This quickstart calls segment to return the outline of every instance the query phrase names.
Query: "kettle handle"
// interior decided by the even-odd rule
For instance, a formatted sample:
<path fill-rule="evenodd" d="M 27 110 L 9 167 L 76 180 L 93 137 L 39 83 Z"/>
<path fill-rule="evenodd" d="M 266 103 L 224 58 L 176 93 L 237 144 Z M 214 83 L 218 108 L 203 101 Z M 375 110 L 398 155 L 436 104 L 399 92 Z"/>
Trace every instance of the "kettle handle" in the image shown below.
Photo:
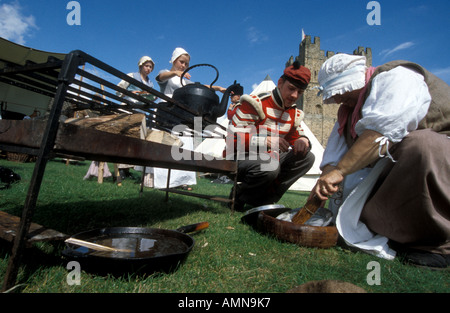
<path fill-rule="evenodd" d="M 215 66 L 208 64 L 198 64 L 190 67 L 185 70 L 180 77 L 180 81 L 182 86 L 184 87 L 183 80 L 185 74 L 190 70 L 196 67 L 203 66 L 208 66 L 214 68 L 216 72 L 216 77 L 210 85 L 210 86 L 214 85 L 214 83 L 218 80 L 219 74 L 218 70 Z"/>

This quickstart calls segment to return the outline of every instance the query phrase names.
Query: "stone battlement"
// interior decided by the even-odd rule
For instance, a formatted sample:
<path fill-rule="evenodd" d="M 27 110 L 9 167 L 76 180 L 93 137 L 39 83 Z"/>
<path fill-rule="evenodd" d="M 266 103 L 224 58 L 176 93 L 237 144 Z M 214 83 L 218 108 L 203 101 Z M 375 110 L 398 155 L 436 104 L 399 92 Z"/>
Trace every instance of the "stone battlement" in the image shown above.
<path fill-rule="evenodd" d="M 320 37 L 315 36 L 313 42 L 310 35 L 306 35 L 299 46 L 299 55 L 294 58 L 292 55 L 285 65 L 290 66 L 296 59 L 302 65 L 310 69 L 311 73 L 311 80 L 308 88 L 299 100 L 297 104 L 305 113 L 305 122 L 320 142 L 325 147 L 330 133 L 337 119 L 337 113 L 339 105 L 335 104 L 331 105 L 324 105 L 321 97 L 317 95 L 318 90 L 313 87 L 318 87 L 318 73 L 322 65 L 327 59 L 340 52 L 327 51 L 321 50 L 320 41 Z M 372 66 L 372 52 L 371 48 L 366 48 L 359 46 L 353 52 L 354 55 L 362 55 L 366 56 L 366 66 Z"/>

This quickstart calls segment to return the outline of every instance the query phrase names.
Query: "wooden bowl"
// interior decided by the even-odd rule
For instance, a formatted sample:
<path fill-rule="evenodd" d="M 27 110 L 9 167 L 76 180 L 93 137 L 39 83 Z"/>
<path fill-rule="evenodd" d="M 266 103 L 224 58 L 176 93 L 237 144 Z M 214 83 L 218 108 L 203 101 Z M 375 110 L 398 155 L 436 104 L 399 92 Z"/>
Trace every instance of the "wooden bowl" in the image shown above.
<path fill-rule="evenodd" d="M 259 232 L 272 235 L 282 241 L 294 243 L 300 246 L 310 247 L 327 248 L 335 246 L 337 244 L 338 236 L 338 232 L 336 226 L 314 226 L 294 224 L 292 222 L 280 220 L 273 216 L 268 212 L 259 212 L 256 228 Z"/>

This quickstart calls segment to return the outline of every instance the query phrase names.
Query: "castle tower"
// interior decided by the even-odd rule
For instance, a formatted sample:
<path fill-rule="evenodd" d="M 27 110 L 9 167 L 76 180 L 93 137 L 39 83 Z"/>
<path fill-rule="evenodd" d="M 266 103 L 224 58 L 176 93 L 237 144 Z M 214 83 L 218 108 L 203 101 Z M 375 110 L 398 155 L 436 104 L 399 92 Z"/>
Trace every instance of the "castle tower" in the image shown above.
<path fill-rule="evenodd" d="M 329 135 L 337 119 L 337 113 L 339 105 L 335 104 L 331 105 L 324 105 L 321 97 L 317 95 L 318 89 L 313 87 L 318 87 L 318 74 L 322 65 L 327 59 L 336 54 L 336 52 L 320 50 L 320 37 L 314 37 L 314 42 L 311 41 L 311 36 L 307 34 L 300 44 L 299 49 L 299 54 L 295 59 L 302 65 L 310 69 L 311 73 L 311 80 L 308 88 L 299 100 L 297 104 L 305 113 L 305 122 L 323 146 L 326 146 Z M 353 55 L 362 55 L 366 56 L 366 66 L 372 66 L 372 52 L 370 48 L 359 47 L 353 51 Z M 285 66 L 291 65 L 295 61 L 292 55 Z"/>

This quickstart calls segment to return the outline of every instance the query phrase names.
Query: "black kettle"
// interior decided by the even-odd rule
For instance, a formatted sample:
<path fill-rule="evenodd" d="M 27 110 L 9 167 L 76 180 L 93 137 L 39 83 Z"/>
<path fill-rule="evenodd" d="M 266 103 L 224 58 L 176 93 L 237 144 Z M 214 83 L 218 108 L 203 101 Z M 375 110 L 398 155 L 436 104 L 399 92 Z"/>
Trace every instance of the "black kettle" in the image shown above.
<path fill-rule="evenodd" d="M 211 87 L 217 81 L 219 74 L 217 68 L 209 64 L 199 64 L 190 67 L 185 70 L 180 77 L 183 87 L 176 89 L 173 94 L 172 98 L 177 101 L 182 103 L 194 111 L 197 116 L 208 117 L 215 119 L 225 114 L 227 107 L 230 94 L 237 84 L 235 83 L 229 87 L 227 89 L 224 93 L 221 100 L 219 102 L 219 98 L 214 89 L 208 87 L 198 82 L 184 85 L 183 80 L 184 75 L 190 70 L 196 67 L 203 66 L 209 66 L 216 70 L 216 77 L 210 85 Z"/>

